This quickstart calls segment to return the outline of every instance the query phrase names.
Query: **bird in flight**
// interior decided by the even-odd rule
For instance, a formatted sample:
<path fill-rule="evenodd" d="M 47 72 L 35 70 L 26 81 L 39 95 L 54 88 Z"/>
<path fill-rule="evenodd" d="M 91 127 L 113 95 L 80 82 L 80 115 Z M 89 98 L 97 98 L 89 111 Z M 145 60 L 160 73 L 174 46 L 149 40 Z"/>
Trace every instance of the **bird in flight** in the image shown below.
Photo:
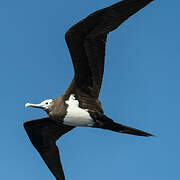
<path fill-rule="evenodd" d="M 70 131 L 77 126 L 85 127 L 100 128 L 113 131 L 120 133 L 125 133 L 140 136 L 153 136 L 152 134 L 133 128 L 117 123 L 105 115 L 102 108 L 101 103 L 98 99 L 103 77 L 104 67 L 104 62 L 106 41 L 108 33 L 114 30 L 119 26 L 127 19 L 151 2 L 152 0 L 123 0 L 113 5 L 95 12 L 71 27 L 65 34 L 65 38 L 72 60 L 74 68 L 74 76 L 72 81 L 66 91 L 59 97 L 55 99 L 48 99 L 38 104 L 34 104 L 26 103 L 25 107 L 33 107 L 42 109 L 47 112 L 48 117 L 28 121 L 24 123 L 24 127 L 33 145 L 37 150 L 48 167 L 57 180 L 65 180 L 64 174 L 60 159 L 58 147 L 56 146 L 56 142 L 61 136 Z"/>

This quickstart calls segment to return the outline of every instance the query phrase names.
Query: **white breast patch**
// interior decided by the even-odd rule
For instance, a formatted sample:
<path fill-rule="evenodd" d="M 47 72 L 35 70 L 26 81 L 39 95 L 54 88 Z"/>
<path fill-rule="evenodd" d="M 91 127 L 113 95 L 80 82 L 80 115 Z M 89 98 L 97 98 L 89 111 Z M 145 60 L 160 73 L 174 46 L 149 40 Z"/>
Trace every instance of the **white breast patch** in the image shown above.
<path fill-rule="evenodd" d="M 75 99 L 74 94 L 71 94 L 68 100 L 64 102 L 68 105 L 67 112 L 66 116 L 65 116 L 63 124 L 73 126 L 93 126 L 94 123 L 87 110 L 88 109 L 83 109 L 79 107 L 79 101 Z"/>

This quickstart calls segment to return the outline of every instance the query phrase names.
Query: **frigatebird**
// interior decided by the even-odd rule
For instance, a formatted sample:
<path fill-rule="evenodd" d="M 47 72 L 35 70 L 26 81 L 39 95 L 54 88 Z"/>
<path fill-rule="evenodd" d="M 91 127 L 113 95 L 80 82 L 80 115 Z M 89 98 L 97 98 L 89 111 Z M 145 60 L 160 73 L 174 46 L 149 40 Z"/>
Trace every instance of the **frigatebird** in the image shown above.
<path fill-rule="evenodd" d="M 39 104 L 34 104 L 26 103 L 26 107 L 30 106 L 42 109 L 46 111 L 48 115 L 48 117 L 25 122 L 24 127 L 28 135 L 30 140 L 39 153 L 46 164 L 57 180 L 65 180 L 65 178 L 60 160 L 59 151 L 56 142 L 60 137 L 77 126 L 99 128 L 110 130 L 120 133 L 124 133 L 141 136 L 153 136 L 152 134 L 117 123 L 105 115 L 102 108 L 101 103 L 98 99 L 99 94 L 102 82 L 104 68 L 105 46 L 108 33 L 114 30 L 127 19 L 132 15 L 154 0 L 123 0 L 113 5 L 95 12 L 71 27 L 65 34 L 65 38 L 72 60 L 74 68 L 74 76 L 72 82 L 64 93 L 59 97 L 55 99 L 49 99 L 44 101 Z"/>

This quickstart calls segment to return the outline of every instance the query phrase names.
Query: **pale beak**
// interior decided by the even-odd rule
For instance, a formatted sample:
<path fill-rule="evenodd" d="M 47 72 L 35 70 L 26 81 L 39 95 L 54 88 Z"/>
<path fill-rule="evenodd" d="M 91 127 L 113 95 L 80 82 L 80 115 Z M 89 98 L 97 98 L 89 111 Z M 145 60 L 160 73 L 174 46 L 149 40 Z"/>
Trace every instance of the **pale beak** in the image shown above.
<path fill-rule="evenodd" d="M 43 108 L 42 104 L 35 104 L 27 103 L 26 102 L 25 107 L 32 107 L 39 108 Z"/>

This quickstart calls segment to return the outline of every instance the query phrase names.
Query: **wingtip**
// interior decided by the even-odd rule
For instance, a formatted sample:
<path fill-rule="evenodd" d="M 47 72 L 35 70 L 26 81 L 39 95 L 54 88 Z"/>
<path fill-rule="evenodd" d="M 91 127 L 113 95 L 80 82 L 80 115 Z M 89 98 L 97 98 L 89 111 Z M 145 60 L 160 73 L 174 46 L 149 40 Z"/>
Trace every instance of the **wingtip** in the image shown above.
<path fill-rule="evenodd" d="M 156 135 L 148 133 L 145 133 L 147 134 L 143 136 L 147 137 L 158 137 Z"/>
<path fill-rule="evenodd" d="M 159 136 L 155 135 L 152 134 L 151 137 L 153 137 L 157 138 Z"/>

